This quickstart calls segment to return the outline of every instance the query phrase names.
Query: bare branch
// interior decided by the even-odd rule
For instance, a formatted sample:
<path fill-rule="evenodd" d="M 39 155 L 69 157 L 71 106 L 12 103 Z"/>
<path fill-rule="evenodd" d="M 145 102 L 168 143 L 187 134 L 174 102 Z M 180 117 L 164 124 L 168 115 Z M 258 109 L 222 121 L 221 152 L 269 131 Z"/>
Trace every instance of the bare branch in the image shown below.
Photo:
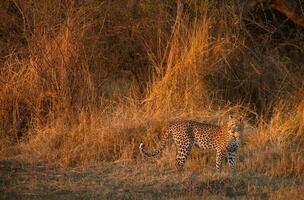
<path fill-rule="evenodd" d="M 301 16 L 296 13 L 297 12 L 295 8 L 297 7 L 295 5 L 291 6 L 294 8 L 291 8 L 285 0 L 273 0 L 271 3 L 271 7 L 272 7 L 283 14 L 290 20 L 299 26 L 303 27 L 304 29 L 304 16 Z"/>
<path fill-rule="evenodd" d="M 259 4 L 264 4 L 269 5 L 274 9 L 278 11 L 284 15 L 290 20 L 297 25 L 304 28 L 304 17 L 302 13 L 297 10 L 297 6 L 295 1 L 293 0 L 249 0 L 245 3 L 247 4 L 246 6 L 249 12 L 255 7 Z"/>

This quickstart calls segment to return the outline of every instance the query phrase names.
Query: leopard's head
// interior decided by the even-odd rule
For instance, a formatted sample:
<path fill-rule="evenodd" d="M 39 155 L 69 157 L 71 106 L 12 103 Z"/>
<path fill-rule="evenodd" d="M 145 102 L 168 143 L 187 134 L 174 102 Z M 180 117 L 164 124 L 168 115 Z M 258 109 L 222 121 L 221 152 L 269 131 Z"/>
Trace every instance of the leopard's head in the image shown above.
<path fill-rule="evenodd" d="M 241 117 L 236 118 L 236 117 L 229 116 L 229 120 L 227 124 L 229 133 L 231 138 L 235 140 L 237 140 L 241 141 L 243 136 L 244 128 L 243 118 Z"/>

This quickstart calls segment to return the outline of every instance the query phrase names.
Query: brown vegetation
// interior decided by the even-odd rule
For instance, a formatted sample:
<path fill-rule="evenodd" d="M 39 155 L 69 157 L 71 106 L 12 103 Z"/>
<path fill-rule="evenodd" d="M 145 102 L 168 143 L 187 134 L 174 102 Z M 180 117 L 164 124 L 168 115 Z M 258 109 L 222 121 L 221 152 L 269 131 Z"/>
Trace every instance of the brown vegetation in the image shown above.
<path fill-rule="evenodd" d="M 199 0 L 177 1 L 150 0 L 86 1 L 41 1 L 5 0 L 0 3 L 0 104 L 0 159 L 17 159 L 32 163 L 45 162 L 62 168 L 73 167 L 85 167 L 116 161 L 142 162 L 137 146 L 142 140 L 155 146 L 159 138 L 162 124 L 175 118 L 189 118 L 219 123 L 231 112 L 247 116 L 247 131 L 244 145 L 240 153 L 239 171 L 245 172 L 243 177 L 254 176 L 269 176 L 292 177 L 296 180 L 304 176 L 304 107 L 303 94 L 304 33 L 302 29 L 276 10 L 258 8 L 245 15 L 243 4 L 239 4 L 234 1 L 203 1 Z M 212 163 L 198 150 L 192 156 L 188 166 L 189 170 L 204 169 L 204 165 L 211 167 Z M 170 163 L 166 159 L 162 159 L 154 165 L 161 166 Z M 273 197 L 284 197 L 285 194 L 278 188 Z M 303 189 L 295 187 L 289 193 L 298 194 Z M 167 157 L 174 158 L 173 154 L 167 152 Z M 151 173 L 147 169 L 140 172 Z"/>

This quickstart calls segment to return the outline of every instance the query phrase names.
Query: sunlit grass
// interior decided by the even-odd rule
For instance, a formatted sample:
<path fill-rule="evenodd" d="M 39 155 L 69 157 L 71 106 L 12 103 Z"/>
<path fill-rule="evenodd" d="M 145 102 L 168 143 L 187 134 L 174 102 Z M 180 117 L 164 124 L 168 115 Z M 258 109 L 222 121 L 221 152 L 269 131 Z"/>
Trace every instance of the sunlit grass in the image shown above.
<path fill-rule="evenodd" d="M 233 113 L 244 116 L 246 121 L 245 140 L 239 154 L 238 168 L 241 172 L 240 179 L 244 178 L 253 181 L 249 176 L 265 177 L 302 177 L 304 166 L 304 118 L 302 57 L 304 32 L 292 26 L 294 36 L 284 36 L 272 25 L 262 24 L 253 18 L 247 21 L 242 18 L 237 3 L 228 0 L 219 5 L 212 1 L 188 1 L 184 6 L 176 1 L 142 1 L 137 5 L 121 0 L 108 3 L 104 1 L 91 1 L 79 3 L 56 1 L 5 1 L 0 4 L 4 11 L 3 20 L 0 24 L 0 40 L 7 47 L 1 52 L 0 69 L 0 159 L 18 159 L 32 163 L 44 162 L 64 169 L 97 165 L 114 162 L 130 162 L 141 167 L 143 173 L 157 174 L 173 169 L 175 152 L 174 147 L 166 149 L 161 158 L 149 160 L 142 159 L 138 151 L 138 143 L 143 142 L 149 144 L 149 148 L 156 147 L 162 136 L 161 130 L 168 121 L 178 118 L 194 119 L 219 124 L 226 120 L 228 114 Z M 186 170 L 200 172 L 210 179 L 219 177 L 213 176 L 214 155 L 194 150 L 186 166 Z M 286 194 L 279 189 L 270 198 L 283 198 Z M 252 31 L 252 26 L 257 29 L 258 25 L 266 27 L 263 33 Z M 294 187 L 289 192 L 298 196 L 302 189 Z M 1 31 L 5 33 L 12 32 L 9 38 L 1 35 Z M 167 175 L 160 175 L 160 179 L 168 180 Z M 149 163 L 141 166 L 143 162 Z"/>

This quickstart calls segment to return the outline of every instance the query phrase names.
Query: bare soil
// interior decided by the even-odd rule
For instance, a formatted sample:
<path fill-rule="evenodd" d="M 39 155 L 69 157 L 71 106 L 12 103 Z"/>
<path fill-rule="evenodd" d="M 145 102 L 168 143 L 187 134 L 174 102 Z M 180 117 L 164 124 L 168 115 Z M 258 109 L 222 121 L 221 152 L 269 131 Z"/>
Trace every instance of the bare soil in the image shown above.
<path fill-rule="evenodd" d="M 299 179 L 291 177 L 269 177 L 261 175 L 252 175 L 248 172 L 241 172 L 235 177 L 230 177 L 226 175 L 215 175 L 209 176 L 205 173 L 192 171 L 188 168 L 184 172 L 178 173 L 169 167 L 159 168 L 156 163 L 150 162 L 143 164 L 139 162 L 127 162 L 105 163 L 100 166 L 83 169 L 63 169 L 51 167 L 42 163 L 34 165 L 15 160 L 2 160 L 0 163 L 0 199 L 106 199 L 199 199 L 203 198 L 222 199 L 230 198 L 245 199 L 270 199 L 270 193 L 280 190 L 299 186 L 301 184 Z"/>

